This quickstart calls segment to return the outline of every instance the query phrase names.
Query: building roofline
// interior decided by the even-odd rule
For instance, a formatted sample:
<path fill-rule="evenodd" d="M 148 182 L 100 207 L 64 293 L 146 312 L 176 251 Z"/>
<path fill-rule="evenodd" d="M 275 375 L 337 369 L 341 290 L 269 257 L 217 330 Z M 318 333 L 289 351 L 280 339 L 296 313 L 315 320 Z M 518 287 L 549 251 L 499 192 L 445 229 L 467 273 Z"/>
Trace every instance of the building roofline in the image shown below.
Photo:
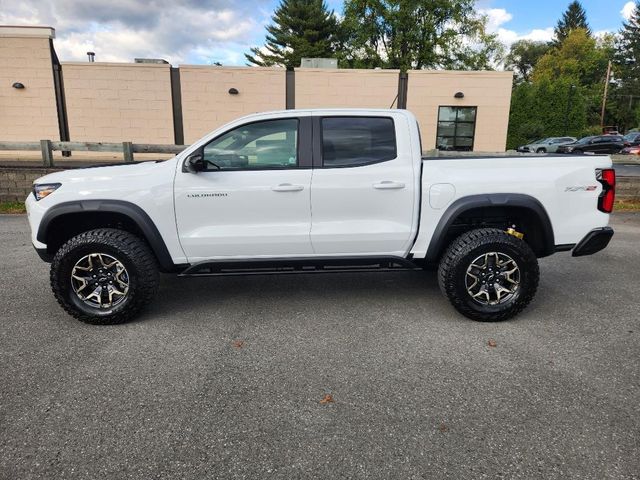
<path fill-rule="evenodd" d="M 55 29 L 49 26 L 33 25 L 0 25 L 0 37 L 21 37 L 42 38 L 55 39 Z"/>

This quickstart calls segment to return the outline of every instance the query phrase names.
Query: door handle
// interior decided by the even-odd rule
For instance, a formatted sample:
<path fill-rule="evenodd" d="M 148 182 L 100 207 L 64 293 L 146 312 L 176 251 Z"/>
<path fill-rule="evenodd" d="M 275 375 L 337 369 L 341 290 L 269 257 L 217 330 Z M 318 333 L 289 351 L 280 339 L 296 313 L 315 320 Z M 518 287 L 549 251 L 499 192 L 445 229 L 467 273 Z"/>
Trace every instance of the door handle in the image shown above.
<path fill-rule="evenodd" d="M 279 185 L 272 187 L 272 191 L 277 192 L 289 192 L 302 191 L 305 187 L 301 185 L 293 185 L 288 183 L 284 183 Z"/>
<path fill-rule="evenodd" d="M 401 189 L 405 188 L 405 184 L 400 182 L 388 181 L 381 181 L 383 182 L 373 184 L 373 188 L 378 189 L 384 190 L 385 189 Z"/>

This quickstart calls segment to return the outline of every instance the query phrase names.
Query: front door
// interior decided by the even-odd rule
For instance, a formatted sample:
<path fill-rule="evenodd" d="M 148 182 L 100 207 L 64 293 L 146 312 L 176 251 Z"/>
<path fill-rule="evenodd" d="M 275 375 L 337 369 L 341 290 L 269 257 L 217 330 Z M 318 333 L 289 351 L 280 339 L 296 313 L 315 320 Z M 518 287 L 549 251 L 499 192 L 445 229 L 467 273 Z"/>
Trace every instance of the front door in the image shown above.
<path fill-rule="evenodd" d="M 406 122 L 405 117 L 328 116 L 320 118 L 314 117 L 314 169 L 311 191 L 312 220 L 311 239 L 315 254 L 344 256 L 365 255 L 405 255 L 411 244 L 414 220 L 417 216 L 415 179 L 419 172 L 415 172 L 407 125 L 396 125 L 395 121 Z"/>
<path fill-rule="evenodd" d="M 177 227 L 181 245 L 190 262 L 220 258 L 238 257 L 243 258 L 290 256 L 303 256 L 313 253 L 309 236 L 311 218 L 310 199 L 311 169 L 310 149 L 302 148 L 301 136 L 310 138 L 310 117 L 283 118 L 254 122 L 237 127 L 219 136 L 200 149 L 207 170 L 196 173 L 185 172 L 179 165 L 174 188 Z"/>

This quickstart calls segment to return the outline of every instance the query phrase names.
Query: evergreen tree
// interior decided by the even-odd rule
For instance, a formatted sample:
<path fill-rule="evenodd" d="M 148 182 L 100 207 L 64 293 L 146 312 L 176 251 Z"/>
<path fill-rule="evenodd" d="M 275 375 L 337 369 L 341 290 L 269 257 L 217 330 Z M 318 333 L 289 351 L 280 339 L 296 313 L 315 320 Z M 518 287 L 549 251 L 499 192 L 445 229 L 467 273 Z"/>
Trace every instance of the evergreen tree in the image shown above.
<path fill-rule="evenodd" d="M 306 57 L 334 57 L 339 35 L 338 24 L 333 11 L 329 11 L 324 0 L 282 0 L 272 18 L 272 24 L 267 27 L 266 45 L 262 48 L 251 48 L 251 53 L 245 54 L 246 59 L 252 64 L 260 66 L 270 66 L 277 65 L 284 66 L 288 69 L 300 66 L 301 58 Z"/>
<path fill-rule="evenodd" d="M 574 0 L 569 5 L 562 17 L 558 22 L 554 30 L 555 36 L 552 44 L 557 47 L 562 44 L 572 30 L 581 29 L 585 29 L 590 37 L 592 33 L 587 22 L 586 12 L 578 0 Z"/>
<path fill-rule="evenodd" d="M 616 111 L 617 120 L 625 130 L 633 127 L 637 127 L 640 122 L 640 112 L 638 106 L 640 94 L 640 1 L 638 1 L 630 19 L 624 23 L 617 39 L 614 58 L 614 75 L 616 79 L 615 87 L 611 92 L 613 107 Z"/>

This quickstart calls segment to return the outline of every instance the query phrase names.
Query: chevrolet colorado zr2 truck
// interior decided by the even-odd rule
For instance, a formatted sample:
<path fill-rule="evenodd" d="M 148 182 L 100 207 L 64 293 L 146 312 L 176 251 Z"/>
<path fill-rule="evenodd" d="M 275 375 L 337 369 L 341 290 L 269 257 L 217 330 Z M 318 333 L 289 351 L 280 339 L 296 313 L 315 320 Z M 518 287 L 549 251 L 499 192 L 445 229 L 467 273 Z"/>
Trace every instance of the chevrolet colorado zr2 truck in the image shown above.
<path fill-rule="evenodd" d="M 51 262 L 50 283 L 57 301 L 69 314 L 86 323 L 113 324 L 129 320 L 151 301 L 158 287 L 159 272 L 174 272 L 184 276 L 415 269 L 437 266 L 440 289 L 459 313 L 478 321 L 506 320 L 522 311 L 535 295 L 539 278 L 538 258 L 569 250 L 575 256 L 590 255 L 606 247 L 614 231 L 607 226 L 614 199 L 615 174 L 608 156 L 423 157 L 419 129 L 415 117 L 406 110 L 291 110 L 250 115 L 217 129 L 170 160 L 68 170 L 38 178 L 26 202 L 33 243 L 40 257 Z"/>

